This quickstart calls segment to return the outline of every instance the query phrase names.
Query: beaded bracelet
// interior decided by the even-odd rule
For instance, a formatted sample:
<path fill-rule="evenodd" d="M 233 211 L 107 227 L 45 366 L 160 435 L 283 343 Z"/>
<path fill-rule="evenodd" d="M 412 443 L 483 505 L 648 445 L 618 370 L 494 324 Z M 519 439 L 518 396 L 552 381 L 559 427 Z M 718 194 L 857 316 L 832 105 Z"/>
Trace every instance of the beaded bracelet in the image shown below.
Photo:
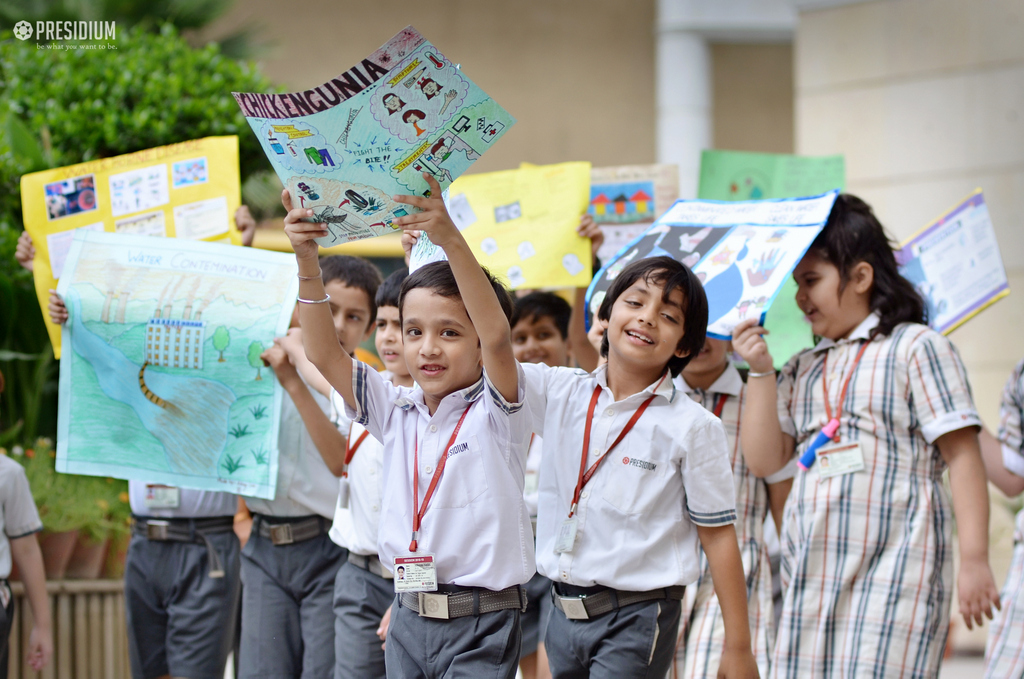
<path fill-rule="evenodd" d="M 313 276 L 302 276 L 301 274 L 297 274 L 297 278 L 301 281 L 305 281 L 320 280 L 322 277 L 322 269 L 319 269 L 317 275 Z"/>
<path fill-rule="evenodd" d="M 322 304 L 328 302 L 330 299 L 330 295 L 325 293 L 325 297 L 323 299 L 315 300 L 310 300 L 301 298 L 297 298 L 297 302 L 305 304 Z"/>

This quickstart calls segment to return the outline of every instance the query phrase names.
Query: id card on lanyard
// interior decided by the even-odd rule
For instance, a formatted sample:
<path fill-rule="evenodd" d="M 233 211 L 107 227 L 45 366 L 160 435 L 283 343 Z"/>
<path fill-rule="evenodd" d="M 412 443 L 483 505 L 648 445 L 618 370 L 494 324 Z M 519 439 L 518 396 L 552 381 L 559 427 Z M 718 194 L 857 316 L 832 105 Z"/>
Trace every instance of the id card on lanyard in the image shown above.
<path fill-rule="evenodd" d="M 589 468 L 586 467 L 587 455 L 590 448 L 590 437 L 594 413 L 603 387 L 596 385 L 588 409 L 585 426 L 579 474 L 568 516 L 563 522 L 556 538 L 554 553 L 571 553 L 574 548 L 579 529 L 576 512 L 582 491 L 602 463 L 632 429 L 656 396 L 654 393 L 642 403 L 610 446 Z M 655 388 L 655 393 L 667 374 L 667 372 Z"/>
<path fill-rule="evenodd" d="M 825 356 L 822 371 L 823 397 L 828 422 L 806 449 L 798 460 L 798 466 L 805 470 L 809 469 L 819 455 L 836 455 L 827 464 L 819 464 L 819 478 L 825 478 L 864 470 L 863 456 L 859 442 L 841 443 L 841 435 L 839 431 L 843 404 L 849 385 L 870 342 L 866 341 L 859 349 L 849 373 L 843 382 L 834 416 L 830 405 L 827 381 L 828 352 Z"/>
<path fill-rule="evenodd" d="M 414 447 L 413 490 L 413 515 L 412 536 L 409 548 L 409 555 L 394 558 L 394 585 L 396 592 L 437 591 L 438 582 L 434 554 L 424 553 L 417 553 L 419 534 L 422 519 L 439 484 L 446 466 L 449 451 L 455 443 L 458 434 L 472 404 L 462 413 L 447 443 L 443 449 L 422 502 L 419 501 L 418 484 L 419 469 L 418 456 L 418 441 Z"/>
<path fill-rule="evenodd" d="M 154 484 L 147 484 L 145 493 L 144 502 L 147 509 L 178 509 L 180 506 L 180 489 L 176 487 Z"/>

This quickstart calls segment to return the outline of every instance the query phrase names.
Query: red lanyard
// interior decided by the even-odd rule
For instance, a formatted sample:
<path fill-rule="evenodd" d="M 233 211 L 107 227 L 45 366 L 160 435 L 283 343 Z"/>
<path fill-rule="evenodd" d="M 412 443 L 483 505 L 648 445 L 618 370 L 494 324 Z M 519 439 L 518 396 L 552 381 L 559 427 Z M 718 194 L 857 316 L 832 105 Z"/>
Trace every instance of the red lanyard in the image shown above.
<path fill-rule="evenodd" d="M 724 408 L 724 406 L 730 395 L 724 393 L 719 395 L 719 396 L 713 410 L 713 414 L 720 419 Z"/>
<path fill-rule="evenodd" d="M 455 442 L 462 425 L 468 413 L 469 406 L 467 406 L 458 421 L 456 426 L 443 450 L 432 477 L 426 493 L 422 502 L 417 509 L 418 495 L 418 477 L 419 473 L 418 460 L 418 443 L 414 448 L 413 498 L 414 506 L 412 539 L 410 545 L 410 552 L 415 553 L 417 549 L 418 535 L 422 519 L 426 512 L 429 503 L 438 485 L 446 465 L 449 450 Z"/>
<path fill-rule="evenodd" d="M 368 435 L 369 431 L 364 429 L 361 435 L 357 438 L 355 442 L 347 448 L 344 464 L 344 469 L 342 473 L 342 477 L 348 477 L 348 468 L 355 454 Z M 351 443 L 352 424 L 350 426 L 349 435 L 346 440 Z"/>
<path fill-rule="evenodd" d="M 831 406 L 829 402 L 829 393 L 827 383 L 827 377 L 828 371 L 827 366 L 828 356 L 828 352 L 826 352 L 822 371 L 824 403 L 826 412 L 826 416 L 829 422 L 834 420 L 838 421 L 841 417 L 843 403 L 851 380 L 864 353 L 870 342 L 864 342 L 860 348 L 856 356 L 850 371 L 846 377 L 838 401 L 835 415 L 833 416 Z M 838 443 L 840 439 L 838 428 L 832 440 Z"/>
<path fill-rule="evenodd" d="M 587 469 L 586 464 L 590 441 L 590 435 L 595 408 L 602 390 L 601 385 L 596 385 L 588 409 L 585 428 L 578 481 L 574 492 L 569 514 L 569 519 L 573 516 L 579 501 L 582 490 L 596 472 L 598 467 L 609 454 L 624 438 L 634 426 L 657 394 L 653 394 L 641 404 L 608 449 Z M 654 391 L 660 386 L 660 380 Z M 666 378 L 663 374 L 662 381 Z"/>

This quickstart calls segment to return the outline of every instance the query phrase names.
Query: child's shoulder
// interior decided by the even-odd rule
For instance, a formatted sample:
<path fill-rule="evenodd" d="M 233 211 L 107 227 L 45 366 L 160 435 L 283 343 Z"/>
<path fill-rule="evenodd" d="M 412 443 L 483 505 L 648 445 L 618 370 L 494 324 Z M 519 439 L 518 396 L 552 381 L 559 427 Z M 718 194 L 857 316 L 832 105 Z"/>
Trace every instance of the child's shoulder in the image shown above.
<path fill-rule="evenodd" d="M 15 476 L 25 476 L 24 467 L 6 455 L 0 455 L 0 475 L 4 478 Z"/>

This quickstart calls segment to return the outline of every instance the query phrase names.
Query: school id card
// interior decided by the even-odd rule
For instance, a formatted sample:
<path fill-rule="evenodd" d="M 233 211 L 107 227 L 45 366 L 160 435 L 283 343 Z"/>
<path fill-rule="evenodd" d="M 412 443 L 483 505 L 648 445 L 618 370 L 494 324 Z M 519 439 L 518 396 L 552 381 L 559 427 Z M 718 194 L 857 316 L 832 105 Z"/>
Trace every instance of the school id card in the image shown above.
<path fill-rule="evenodd" d="M 153 484 L 147 484 L 145 493 L 144 502 L 147 509 L 177 509 L 180 505 L 180 489 L 176 487 Z"/>
<path fill-rule="evenodd" d="M 406 592 L 431 592 L 436 591 L 438 587 L 435 557 L 431 554 L 402 556 L 394 558 L 393 580 L 395 591 L 399 593 Z"/>
<path fill-rule="evenodd" d="M 818 474 L 820 478 L 828 478 L 863 471 L 865 467 L 862 449 L 860 441 L 852 441 L 824 446 L 817 451 Z"/>

